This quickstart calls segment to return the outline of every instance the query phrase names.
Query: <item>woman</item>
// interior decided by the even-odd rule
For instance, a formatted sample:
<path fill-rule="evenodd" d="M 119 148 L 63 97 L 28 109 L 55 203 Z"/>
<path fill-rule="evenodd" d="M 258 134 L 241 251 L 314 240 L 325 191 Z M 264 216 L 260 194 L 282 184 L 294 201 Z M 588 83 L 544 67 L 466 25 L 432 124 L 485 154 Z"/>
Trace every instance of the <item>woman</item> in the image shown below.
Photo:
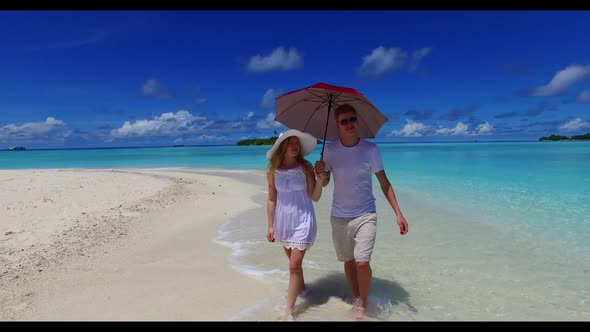
<path fill-rule="evenodd" d="M 280 136 L 266 155 L 270 162 L 267 170 L 268 190 L 267 208 L 268 222 L 267 241 L 272 242 L 277 240 L 281 243 L 286 254 L 289 259 L 289 273 L 288 302 L 284 317 L 285 320 L 293 320 L 292 314 L 297 297 L 304 287 L 304 281 L 302 263 L 306 250 L 310 248 L 315 240 L 317 231 L 316 218 L 312 201 L 319 201 L 324 182 L 327 178 L 323 173 L 318 175 L 317 182 L 313 166 L 304 157 L 313 151 L 317 144 L 317 140 L 309 134 L 291 128 Z"/>

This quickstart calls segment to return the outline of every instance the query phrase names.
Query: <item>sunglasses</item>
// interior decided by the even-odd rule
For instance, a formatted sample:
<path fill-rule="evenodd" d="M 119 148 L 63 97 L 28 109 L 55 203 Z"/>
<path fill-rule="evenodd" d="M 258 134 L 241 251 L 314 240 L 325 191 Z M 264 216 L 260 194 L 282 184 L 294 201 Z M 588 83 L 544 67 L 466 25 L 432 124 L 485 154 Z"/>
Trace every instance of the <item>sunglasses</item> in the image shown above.
<path fill-rule="evenodd" d="M 348 125 L 349 121 L 351 124 L 355 124 L 357 122 L 357 118 L 355 117 L 351 117 L 349 118 L 340 120 L 339 124 L 340 123 L 343 127 L 344 126 Z"/>

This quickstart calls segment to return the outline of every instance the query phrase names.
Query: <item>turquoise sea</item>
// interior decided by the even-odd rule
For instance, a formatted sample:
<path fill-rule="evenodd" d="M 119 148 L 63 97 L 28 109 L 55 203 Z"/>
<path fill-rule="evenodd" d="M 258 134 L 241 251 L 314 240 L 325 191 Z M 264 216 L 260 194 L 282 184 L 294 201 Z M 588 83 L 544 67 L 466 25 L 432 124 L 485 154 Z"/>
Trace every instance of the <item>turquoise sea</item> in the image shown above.
<path fill-rule="evenodd" d="M 466 208 L 476 209 L 497 223 L 508 222 L 506 216 L 510 216 L 510 223 L 523 223 L 511 227 L 536 228 L 552 232 L 558 237 L 574 241 L 580 245 L 590 245 L 590 142 L 509 142 L 489 143 L 379 143 L 387 173 L 396 187 L 418 192 L 433 200 L 449 200 L 448 204 L 458 204 Z M 0 169 L 101 168 L 138 168 L 179 167 L 237 169 L 244 170 L 264 170 L 267 162 L 264 156 L 268 146 L 198 146 L 190 147 L 135 148 L 0 151 Z M 308 158 L 312 162 L 319 159 L 321 144 Z"/>
<path fill-rule="evenodd" d="M 378 143 L 384 162 L 386 172 L 395 189 L 401 206 L 410 224 L 410 233 L 403 238 L 396 231 L 393 215 L 378 187 L 374 189 L 381 223 L 374 255 L 373 319 L 385 320 L 590 320 L 590 171 L 590 142 L 472 142 L 468 143 Z M 268 146 L 201 146 L 191 147 L 0 151 L 0 169 L 67 168 L 178 168 L 245 170 L 264 171 L 267 164 L 265 157 Z M 246 274 L 284 281 L 286 277 L 285 261 L 280 254 L 275 262 L 259 259 L 261 250 L 269 246 L 264 240 L 265 231 L 264 208 L 227 221 L 221 230 L 219 241 L 235 249 L 235 254 L 230 260 L 234 266 Z M 318 242 L 306 257 L 306 273 L 320 288 L 325 285 L 326 271 L 333 271 L 336 279 L 342 272 L 332 255 L 328 228 L 322 220 L 328 218 L 331 185 L 326 188 L 323 200 L 316 204 L 318 219 Z M 266 304 L 257 304 L 237 315 L 234 319 L 273 319 L 262 314 Z M 306 319 L 341 319 L 325 309 L 302 314 Z M 313 162 L 319 159 L 321 145 L 307 158 Z M 238 227 L 247 227 L 251 232 L 231 232 Z M 262 191 L 257 199 L 263 206 L 265 197 Z M 260 235 L 260 242 L 250 240 Z"/>

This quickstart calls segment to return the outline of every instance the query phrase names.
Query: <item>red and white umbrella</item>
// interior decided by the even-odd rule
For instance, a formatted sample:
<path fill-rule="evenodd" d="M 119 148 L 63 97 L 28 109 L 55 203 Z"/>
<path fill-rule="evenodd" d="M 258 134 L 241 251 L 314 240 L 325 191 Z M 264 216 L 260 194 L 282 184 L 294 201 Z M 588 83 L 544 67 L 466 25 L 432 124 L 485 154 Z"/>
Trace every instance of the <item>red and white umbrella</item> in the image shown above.
<path fill-rule="evenodd" d="M 378 131 L 388 119 L 385 115 L 378 110 L 364 95 L 355 89 L 331 85 L 324 83 L 318 83 L 308 87 L 288 92 L 276 98 L 276 110 L 274 120 L 281 123 L 290 128 L 306 132 L 319 139 L 323 138 L 322 157 L 326 140 L 335 141 L 339 139 L 339 133 L 336 125 L 336 121 L 332 111 L 339 105 L 347 103 L 356 108 L 357 118 L 357 130 L 360 138 L 374 138 Z"/>

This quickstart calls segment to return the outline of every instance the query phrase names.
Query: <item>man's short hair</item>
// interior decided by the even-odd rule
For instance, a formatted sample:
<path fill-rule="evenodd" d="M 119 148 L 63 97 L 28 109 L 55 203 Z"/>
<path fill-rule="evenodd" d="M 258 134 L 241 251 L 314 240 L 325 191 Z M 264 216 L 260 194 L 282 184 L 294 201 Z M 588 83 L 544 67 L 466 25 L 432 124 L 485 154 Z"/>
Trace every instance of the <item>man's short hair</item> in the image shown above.
<path fill-rule="evenodd" d="M 335 118 L 337 118 L 339 114 L 349 113 L 350 112 L 354 112 L 356 115 L 356 111 L 355 109 L 352 105 L 348 104 L 341 104 L 334 109 L 334 114 Z"/>

